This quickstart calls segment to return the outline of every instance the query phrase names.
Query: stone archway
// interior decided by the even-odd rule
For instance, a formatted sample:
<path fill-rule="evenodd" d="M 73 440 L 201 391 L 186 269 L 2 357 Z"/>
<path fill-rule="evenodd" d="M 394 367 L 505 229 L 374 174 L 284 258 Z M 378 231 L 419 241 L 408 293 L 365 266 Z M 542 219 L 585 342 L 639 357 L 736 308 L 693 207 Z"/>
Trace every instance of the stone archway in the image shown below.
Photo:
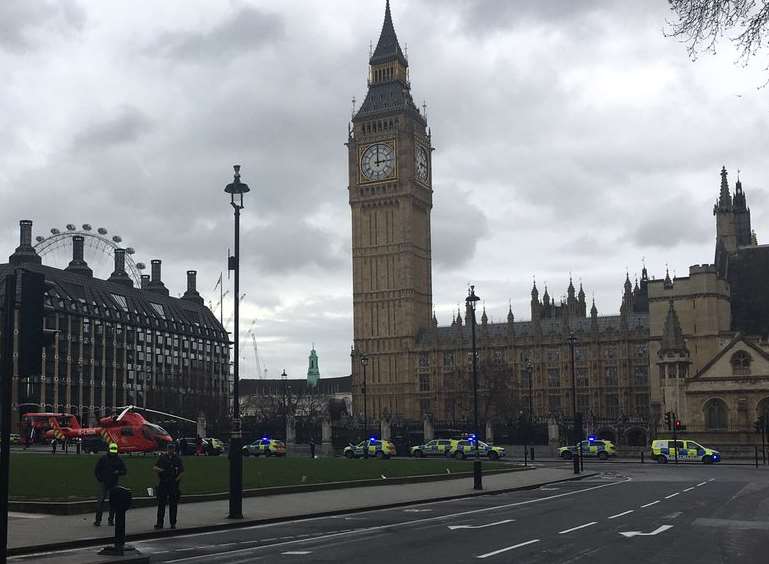
<path fill-rule="evenodd" d="M 627 429 L 625 433 L 625 438 L 627 446 L 645 446 L 647 442 L 646 435 L 646 430 L 640 427 L 632 427 Z"/>
<path fill-rule="evenodd" d="M 610 427 L 600 427 L 597 432 L 596 435 L 598 439 L 603 439 L 608 440 L 616 444 L 617 442 L 617 435 L 614 429 Z"/>

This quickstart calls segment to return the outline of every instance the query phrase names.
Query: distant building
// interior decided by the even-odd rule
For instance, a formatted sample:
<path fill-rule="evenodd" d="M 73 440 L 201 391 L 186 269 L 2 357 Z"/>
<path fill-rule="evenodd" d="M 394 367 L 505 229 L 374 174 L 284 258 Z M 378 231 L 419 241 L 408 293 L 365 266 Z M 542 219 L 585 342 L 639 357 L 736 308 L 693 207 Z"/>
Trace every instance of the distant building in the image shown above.
<path fill-rule="evenodd" d="M 311 414 L 316 415 L 325 414 L 330 408 L 329 401 L 338 405 L 331 410 L 336 412 L 343 411 L 351 415 L 352 403 L 351 376 L 318 379 L 314 385 L 309 380 L 291 379 L 240 379 L 239 390 L 242 416 L 259 416 L 258 410 L 267 410 L 266 417 L 281 413 L 283 402 L 287 401 L 292 404 L 291 409 L 293 415 L 300 416 Z"/>
<path fill-rule="evenodd" d="M 161 278 L 161 260 L 152 260 L 152 276 L 143 276 L 142 288 L 136 288 L 125 270 L 125 249 L 114 250 L 114 271 L 107 281 L 95 278 L 84 258 L 82 236 L 73 236 L 73 259 L 64 270 L 44 265 L 32 245 L 32 221 L 21 221 L 20 245 L 5 264 L 0 264 L 0 277 L 17 272 L 23 269 L 43 274 L 48 287 L 44 297 L 44 328 L 56 332 L 53 343 L 43 349 L 41 374 L 21 374 L 16 365 L 12 378 L 12 409 L 14 426 L 18 424 L 20 413 L 26 411 L 50 411 L 76 414 L 83 424 L 93 423 L 100 417 L 114 413 L 117 407 L 131 404 L 169 412 L 193 419 L 203 414 L 209 425 L 226 429 L 230 394 L 229 341 L 227 333 L 196 291 L 196 270 L 187 271 L 187 288 L 182 298 L 171 297 Z"/>
<path fill-rule="evenodd" d="M 307 375 L 307 379 L 308 385 L 312 387 L 317 387 L 320 377 L 318 362 L 318 355 L 313 345 L 309 358 L 309 365 Z"/>

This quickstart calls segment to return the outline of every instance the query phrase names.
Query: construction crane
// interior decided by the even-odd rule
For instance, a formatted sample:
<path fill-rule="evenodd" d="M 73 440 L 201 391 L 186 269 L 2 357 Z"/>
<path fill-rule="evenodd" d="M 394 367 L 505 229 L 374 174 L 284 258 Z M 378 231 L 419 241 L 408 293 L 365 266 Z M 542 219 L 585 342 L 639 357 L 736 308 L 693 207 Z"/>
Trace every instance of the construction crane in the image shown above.
<path fill-rule="evenodd" d="M 257 320 L 254 320 L 248 332 L 251 338 L 253 346 L 255 358 L 257 379 L 261 379 L 263 375 L 262 370 L 255 333 L 253 328 Z"/>
<path fill-rule="evenodd" d="M 228 318 L 224 324 L 225 327 L 229 326 L 233 319 L 234 314 L 234 310 L 233 312 Z M 245 291 L 240 297 L 240 301 L 242 302 L 246 296 L 246 295 Z"/>

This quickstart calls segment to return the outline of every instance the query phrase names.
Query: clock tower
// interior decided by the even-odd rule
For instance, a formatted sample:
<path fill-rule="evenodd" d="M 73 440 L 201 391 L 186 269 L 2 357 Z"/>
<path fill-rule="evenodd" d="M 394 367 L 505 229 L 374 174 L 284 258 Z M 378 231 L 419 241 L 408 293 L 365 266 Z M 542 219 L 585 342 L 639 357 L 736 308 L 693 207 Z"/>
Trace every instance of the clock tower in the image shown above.
<path fill-rule="evenodd" d="M 380 38 L 369 62 L 368 91 L 365 100 L 353 118 L 347 143 L 349 158 L 349 200 L 352 216 L 354 339 L 352 364 L 354 412 L 361 415 L 364 410 L 363 401 L 364 369 L 360 356 L 366 355 L 366 409 L 370 419 L 374 420 L 389 413 L 410 417 L 421 417 L 417 398 L 416 356 L 413 352 L 418 332 L 430 326 L 432 305 L 430 217 L 432 202 L 431 144 L 425 116 L 420 113 L 411 96 L 408 61 L 401 49 L 394 29 L 388 0 Z"/>

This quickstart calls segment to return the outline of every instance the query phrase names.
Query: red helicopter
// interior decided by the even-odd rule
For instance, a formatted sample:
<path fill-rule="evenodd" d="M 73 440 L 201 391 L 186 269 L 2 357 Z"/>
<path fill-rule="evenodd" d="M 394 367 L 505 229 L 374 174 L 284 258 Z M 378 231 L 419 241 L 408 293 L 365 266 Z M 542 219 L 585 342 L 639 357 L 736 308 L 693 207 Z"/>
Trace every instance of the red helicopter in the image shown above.
<path fill-rule="evenodd" d="M 56 416 L 49 418 L 51 429 L 44 434 L 47 439 L 68 440 L 81 439 L 84 450 L 95 452 L 103 450 L 106 444 L 113 443 L 117 444 L 121 453 L 141 452 L 153 452 L 164 449 L 173 440 L 168 432 L 161 427 L 147 421 L 138 411 L 153 413 L 193 423 L 197 422 L 173 414 L 134 406 L 118 407 L 121 411 L 118 415 L 108 416 L 100 418 L 98 426 L 92 427 L 81 427 L 74 416 L 70 419 L 71 426 L 61 426 Z"/>

